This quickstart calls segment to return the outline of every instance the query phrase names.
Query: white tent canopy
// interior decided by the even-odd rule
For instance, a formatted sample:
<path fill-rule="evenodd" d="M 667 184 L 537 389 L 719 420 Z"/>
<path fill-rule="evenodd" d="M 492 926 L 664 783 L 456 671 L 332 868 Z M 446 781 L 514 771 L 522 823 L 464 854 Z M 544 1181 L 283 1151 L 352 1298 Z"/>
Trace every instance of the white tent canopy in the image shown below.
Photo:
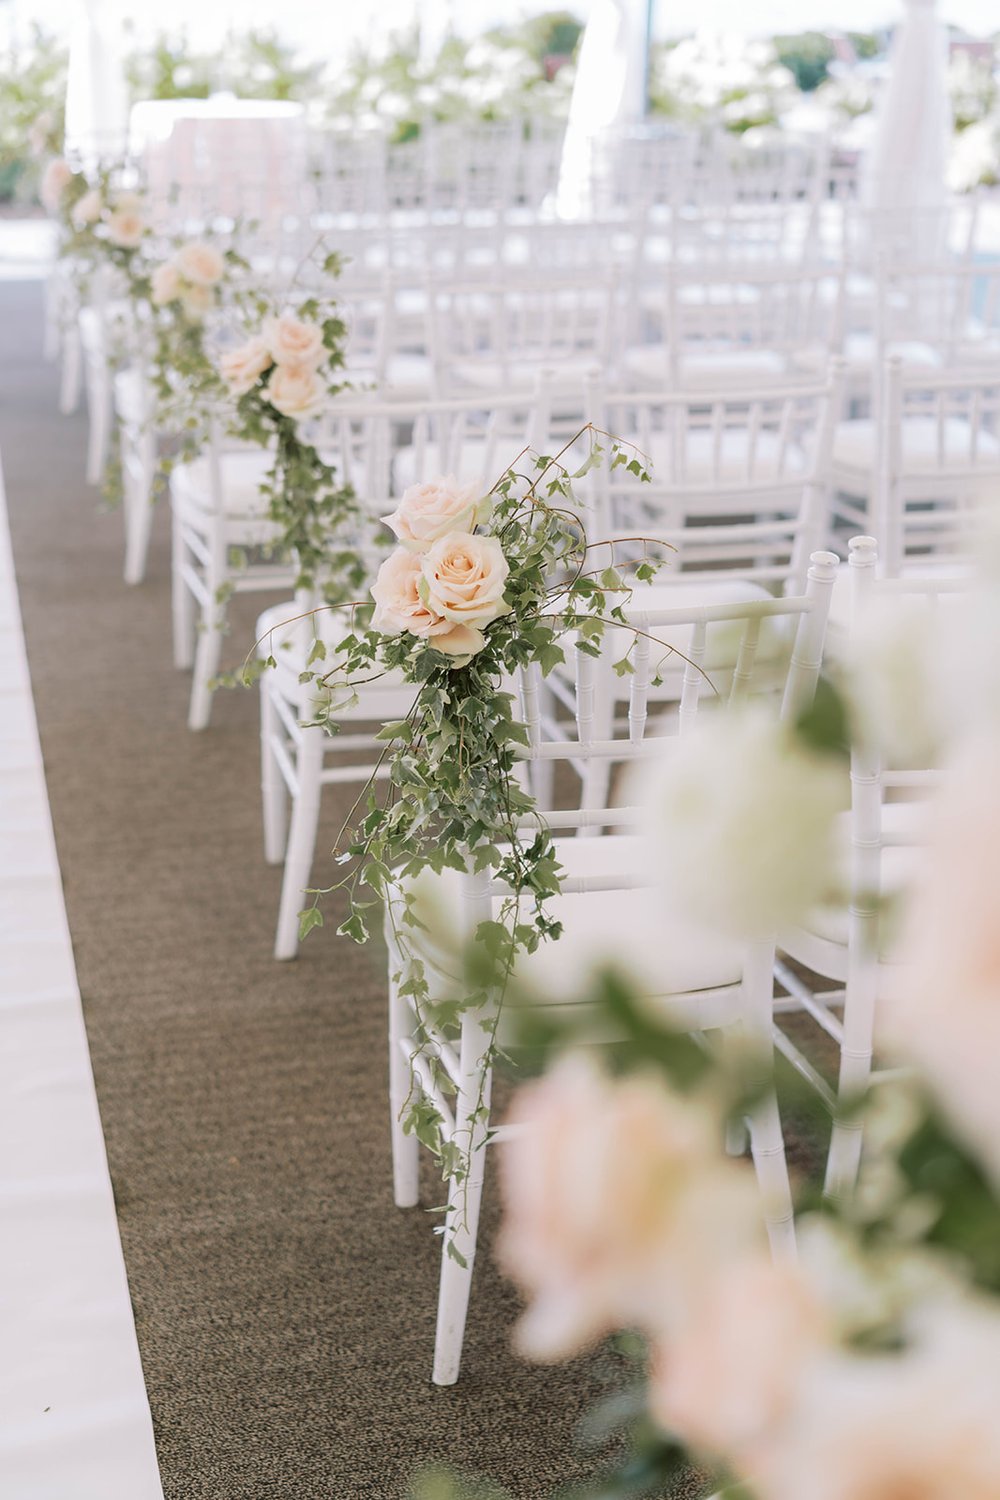
<path fill-rule="evenodd" d="M 645 112 L 647 80 L 649 7 L 648 0 L 595 0 L 581 44 L 561 163 L 556 208 L 561 217 L 576 218 L 588 212 L 594 140 L 606 131 L 639 121 Z"/>

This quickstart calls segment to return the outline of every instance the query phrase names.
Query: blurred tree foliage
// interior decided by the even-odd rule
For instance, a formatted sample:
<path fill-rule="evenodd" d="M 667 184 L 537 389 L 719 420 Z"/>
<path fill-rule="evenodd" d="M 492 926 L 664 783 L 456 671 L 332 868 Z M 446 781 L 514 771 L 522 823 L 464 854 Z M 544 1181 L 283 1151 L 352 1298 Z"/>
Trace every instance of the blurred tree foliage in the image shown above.
<path fill-rule="evenodd" d="M 882 49 L 882 43 L 876 33 L 849 31 L 847 35 L 859 60 L 868 60 L 878 56 Z"/>
<path fill-rule="evenodd" d="M 804 92 L 812 92 L 829 77 L 829 65 L 836 56 L 834 44 L 827 35 L 814 31 L 793 35 L 779 35 L 774 38 L 777 60 L 792 73 L 800 89 Z"/>
<path fill-rule="evenodd" d="M 41 158 L 60 149 L 63 137 L 65 92 L 69 51 L 36 23 L 25 38 L 14 40 L 0 52 L 0 199 L 9 199 L 26 174 L 28 179 L 23 186 L 33 186 L 37 173 L 31 171 L 33 158 Z"/>

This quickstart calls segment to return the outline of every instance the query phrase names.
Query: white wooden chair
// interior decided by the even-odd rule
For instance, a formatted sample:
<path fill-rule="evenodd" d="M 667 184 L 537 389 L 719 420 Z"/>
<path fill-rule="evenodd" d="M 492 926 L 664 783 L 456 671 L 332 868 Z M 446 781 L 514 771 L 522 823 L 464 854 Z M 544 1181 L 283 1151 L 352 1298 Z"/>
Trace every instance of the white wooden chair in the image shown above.
<path fill-rule="evenodd" d="M 632 342 L 621 352 L 622 371 L 629 384 L 637 389 L 730 390 L 741 384 L 756 389 L 766 382 L 779 384 L 797 376 L 804 352 L 811 352 L 813 379 L 838 349 L 841 341 L 839 275 L 825 268 L 746 264 L 720 267 L 669 266 L 663 277 L 659 310 L 651 305 L 647 282 L 642 305 L 622 324 Z"/>
<path fill-rule="evenodd" d="M 994 499 L 1000 479 L 1000 375 L 978 362 L 945 371 L 908 370 L 898 355 L 886 361 L 878 418 L 840 423 L 833 440 L 833 515 L 840 524 L 852 529 L 861 526 L 877 538 L 886 572 L 893 576 L 905 567 L 920 568 L 960 556 L 964 548 L 963 533 L 973 511 Z"/>
<path fill-rule="evenodd" d="M 291 589 L 299 572 L 293 559 L 272 553 L 280 541 L 280 529 L 267 517 L 268 505 L 260 486 L 273 462 L 273 453 L 226 440 L 215 425 L 204 453 L 192 462 L 175 466 L 170 477 L 172 520 L 172 592 L 174 657 L 177 668 L 194 668 L 188 722 L 192 731 L 207 728 L 211 714 L 213 681 L 218 674 L 227 616 L 228 598 L 233 593 Z"/>
<path fill-rule="evenodd" d="M 799 1008 L 804 1008 L 839 1048 L 839 1073 L 833 1089 L 791 1037 L 776 1027 L 776 1044 L 815 1089 L 830 1111 L 834 1121 L 824 1189 L 833 1196 L 848 1196 L 856 1182 L 863 1149 L 863 1120 L 855 1107 L 868 1086 L 891 1075 L 872 1071 L 874 1023 L 879 994 L 900 972 L 900 962 L 893 954 L 892 914 L 885 901 L 902 896 L 919 868 L 925 802 L 940 780 L 937 768 L 887 764 L 878 746 L 857 735 L 851 751 L 851 809 L 842 821 L 844 898 L 816 912 L 805 926 L 778 936 L 784 957 L 775 968 L 780 982 Z M 950 599 L 960 598 L 968 585 L 960 579 L 876 578 L 878 547 L 874 537 L 853 537 L 848 551 L 853 634 L 870 627 L 872 604 L 924 607 L 939 621 Z M 840 988 L 818 990 L 784 959 L 789 959 Z"/>
<path fill-rule="evenodd" d="M 769 1061 L 771 1054 L 774 944 L 766 940 L 744 947 L 694 930 L 637 876 L 641 810 L 601 806 L 540 815 L 555 834 L 570 835 L 590 826 L 601 830 L 595 838 L 557 837 L 557 854 L 564 871 L 562 893 L 548 905 L 552 916 L 563 923 L 562 937 L 522 962 L 517 976 L 548 1003 L 579 1004 L 586 975 L 594 963 L 630 957 L 639 988 L 667 1025 L 698 1031 L 740 1025 Z M 756 695 L 756 647 L 765 623 L 786 620 L 795 628 L 780 713 L 795 717 L 810 700 L 817 682 L 836 557 L 823 551 L 813 557 L 805 594 L 736 604 L 666 609 L 640 617 L 625 733 L 601 737 L 590 714 L 597 676 L 610 668 L 613 651 L 604 652 L 599 662 L 578 652 L 575 732 L 571 738 L 548 739 L 540 710 L 537 674 L 533 671 L 522 680 L 522 709 L 530 744 L 527 760 L 627 762 L 669 752 L 671 735 L 647 734 L 648 691 L 658 649 L 650 640 L 690 639 L 691 647 L 677 723 L 684 734 L 712 696 L 697 664 L 704 659 L 709 630 L 724 624 L 740 634 L 739 665 L 729 695 L 730 706 Z M 486 1142 L 494 1136 L 488 1121 L 490 1078 L 482 1091 L 481 1062 L 496 1018 L 489 1006 L 464 1012 L 457 1035 L 430 1031 L 435 1068 L 427 1066 L 415 1037 L 426 1034 L 427 1016 L 416 1017 L 403 981 L 407 962 L 392 913 L 394 893 L 387 913 L 390 1007 L 390 1097 L 395 1201 L 404 1208 L 418 1201 L 418 1141 L 402 1127 L 413 1089 L 420 1092 L 441 1116 L 445 1137 L 470 1154 L 471 1170 L 464 1182 L 450 1189 L 447 1226 L 459 1258 L 443 1255 L 433 1375 L 436 1384 L 452 1384 L 458 1373 L 475 1254 Z M 494 919 L 507 888 L 483 874 L 445 872 L 440 878 L 427 874 L 408 889 L 428 930 L 405 929 L 407 950 L 423 962 L 433 994 L 447 996 L 460 987 L 461 962 L 448 936 L 471 940 L 480 921 Z M 774 1251 L 789 1255 L 795 1246 L 791 1200 L 777 1105 L 771 1094 L 750 1121 L 752 1146 Z M 771 684 L 773 662 L 763 673 Z"/>
<path fill-rule="evenodd" d="M 593 501 L 594 520 L 587 523 L 593 539 L 638 535 L 653 544 L 649 552 L 666 559 L 655 581 L 635 584 L 622 606 L 626 615 L 682 605 L 732 604 L 804 589 L 811 554 L 825 542 L 832 433 L 841 402 L 842 372 L 836 361 L 828 379 L 810 384 L 766 387 L 759 391 L 701 395 L 614 393 L 593 377 L 588 386 L 587 408 L 602 428 L 634 444 L 650 461 L 650 482 L 639 484 L 626 468 L 606 461 L 594 469 L 580 491 Z M 608 673 L 597 684 L 594 712 L 601 734 L 609 734 L 628 697 L 628 681 Z M 732 632 L 711 631 L 711 669 L 727 678 L 737 662 Z M 582 797 L 590 806 L 603 799 L 607 787 L 608 764 L 595 759 L 584 770 Z M 666 666 L 649 695 L 654 702 L 676 702 L 683 674 Z M 570 672 L 559 667 L 546 681 L 545 694 L 568 707 L 574 690 Z M 643 552 L 646 543 L 617 547 L 615 562 Z M 536 771 L 536 792 L 547 804 L 546 767 Z M 761 649 L 782 649 L 779 635 L 771 628 Z M 612 563 L 611 551 L 594 555 L 603 564 Z"/>
<path fill-rule="evenodd" d="M 547 371 L 558 388 L 578 393 L 586 371 L 595 364 L 608 367 L 613 300 L 610 280 L 599 271 L 553 277 L 508 270 L 498 285 L 473 284 L 433 289 L 431 299 L 431 357 L 442 396 L 489 392 L 499 394 L 530 389 L 541 371 Z"/>
<path fill-rule="evenodd" d="M 319 638 L 330 664 L 349 626 L 342 611 L 315 610 L 317 598 L 300 598 L 269 607 L 256 623 L 261 655 L 273 655 L 278 665 L 260 679 L 262 783 L 265 856 L 270 863 L 285 863 L 275 945 L 275 958 L 294 959 L 298 950 L 298 920 L 313 861 L 323 787 L 367 780 L 382 749 L 372 735 L 384 720 L 403 718 L 413 701 L 414 691 L 396 680 L 361 689 L 357 700 L 337 712 L 337 723 L 351 726 L 352 733 L 331 736 L 315 723 L 316 686 L 298 681 Z M 414 403 L 382 395 L 341 397 L 324 421 L 324 453 L 353 488 L 373 520 L 391 511 L 407 486 L 434 477 L 453 474 L 464 483 L 476 482 L 485 496 L 526 446 L 543 446 L 547 408 L 543 388 L 530 395 Z M 386 552 L 361 542 L 373 575 Z M 373 752 L 360 761 L 358 751 Z"/>

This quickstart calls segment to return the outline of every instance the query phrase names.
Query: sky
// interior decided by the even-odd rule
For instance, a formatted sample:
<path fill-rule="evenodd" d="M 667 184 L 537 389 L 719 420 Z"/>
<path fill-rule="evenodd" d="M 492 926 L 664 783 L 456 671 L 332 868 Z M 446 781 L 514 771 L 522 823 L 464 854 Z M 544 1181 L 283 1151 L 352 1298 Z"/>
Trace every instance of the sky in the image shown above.
<path fill-rule="evenodd" d="M 376 24 L 389 28 L 410 22 L 419 6 L 448 8 L 468 33 L 496 21 L 512 20 L 560 4 L 584 17 L 591 0 L 375 0 L 367 5 L 354 5 L 345 0 L 228 0 L 173 0 L 165 11 L 146 0 L 96 0 L 111 12 L 131 14 L 144 29 L 188 29 L 194 39 L 224 33 L 228 24 L 239 26 L 275 26 L 313 51 L 336 47 L 350 32 L 371 34 Z M 700 26 L 755 33 L 829 26 L 861 30 L 893 22 L 901 14 L 904 0 L 655 0 L 655 29 L 659 35 L 683 34 Z M 975 33 L 1000 29 L 1000 0 L 938 0 L 942 17 Z M 0 0 L 0 13 L 42 20 L 48 27 L 62 29 L 70 25 L 82 0 Z"/>

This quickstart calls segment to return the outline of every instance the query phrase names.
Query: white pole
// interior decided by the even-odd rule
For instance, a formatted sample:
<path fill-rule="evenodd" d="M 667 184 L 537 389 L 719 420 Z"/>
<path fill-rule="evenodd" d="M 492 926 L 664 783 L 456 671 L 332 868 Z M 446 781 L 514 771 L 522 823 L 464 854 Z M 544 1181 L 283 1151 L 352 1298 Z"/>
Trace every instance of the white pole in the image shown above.
<path fill-rule="evenodd" d="M 948 32 L 936 12 L 936 0 L 906 0 L 906 13 L 895 34 L 891 51 L 889 80 L 879 105 L 872 146 L 864 169 L 862 186 L 865 201 L 873 210 L 926 210 L 944 207 L 947 201 L 946 173 L 952 130 L 952 115 L 947 83 Z"/>
<path fill-rule="evenodd" d="M 97 161 L 121 156 L 127 150 L 129 103 L 121 44 L 122 22 L 115 0 L 79 0 L 77 18 L 71 39 L 66 105 L 66 150 L 81 156 L 86 165 L 94 165 Z"/>

